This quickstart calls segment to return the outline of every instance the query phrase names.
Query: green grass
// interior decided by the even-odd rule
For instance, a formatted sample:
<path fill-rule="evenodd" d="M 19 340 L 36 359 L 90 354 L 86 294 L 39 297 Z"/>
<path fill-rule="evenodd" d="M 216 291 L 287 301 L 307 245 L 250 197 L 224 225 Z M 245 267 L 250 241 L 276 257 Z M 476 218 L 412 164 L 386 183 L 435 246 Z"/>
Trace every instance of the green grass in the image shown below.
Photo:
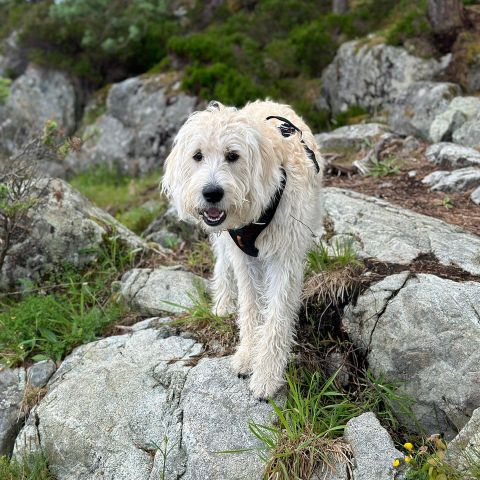
<path fill-rule="evenodd" d="M 56 480 L 55 479 L 48 469 L 48 465 L 46 459 L 41 455 L 34 455 L 20 462 L 15 459 L 10 460 L 5 457 L 0 457 L 0 479 L 3 480 Z"/>
<path fill-rule="evenodd" d="M 273 426 L 260 425 L 250 422 L 250 430 L 262 443 L 264 448 L 261 454 L 266 463 L 264 478 L 275 478 L 279 480 L 297 480 L 309 478 L 314 471 L 325 466 L 334 464 L 340 459 L 348 460 L 349 447 L 341 438 L 348 420 L 368 411 L 375 411 L 386 427 L 397 426 L 394 413 L 395 406 L 400 401 L 405 402 L 404 398 L 396 392 L 396 387 L 370 375 L 363 379 L 364 383 L 356 391 L 351 393 L 337 386 L 335 381 L 338 372 L 326 379 L 321 371 L 311 372 L 302 367 L 290 366 L 287 375 L 287 397 L 285 403 L 281 406 L 271 401 L 277 420 Z"/>
<path fill-rule="evenodd" d="M 131 264 L 132 255 L 119 245 L 118 240 L 114 238 L 108 240 L 95 265 L 80 273 L 67 268 L 62 273 L 54 275 L 39 287 L 32 285 L 25 285 L 25 291 L 20 299 L 5 294 L 0 301 L 0 363 L 10 367 L 48 358 L 59 361 L 76 346 L 95 340 L 107 326 L 120 319 L 125 312 L 125 307 L 112 296 L 110 284 Z"/>
<path fill-rule="evenodd" d="M 306 268 L 307 274 L 318 273 L 345 267 L 350 265 L 359 263 L 352 241 L 340 241 L 336 240 L 333 245 L 329 247 L 325 242 L 320 242 L 312 249 L 307 254 Z"/>
<path fill-rule="evenodd" d="M 132 177 L 106 167 L 98 167 L 94 169 L 77 175 L 70 180 L 71 184 L 88 198 L 96 205 L 106 210 L 114 216 L 129 229 L 139 234 L 160 214 L 166 209 L 166 202 L 160 195 L 158 190 L 161 174 L 157 171 L 142 177 Z M 151 207 L 142 206 L 146 202 L 153 199 L 158 200 L 158 204 Z"/>

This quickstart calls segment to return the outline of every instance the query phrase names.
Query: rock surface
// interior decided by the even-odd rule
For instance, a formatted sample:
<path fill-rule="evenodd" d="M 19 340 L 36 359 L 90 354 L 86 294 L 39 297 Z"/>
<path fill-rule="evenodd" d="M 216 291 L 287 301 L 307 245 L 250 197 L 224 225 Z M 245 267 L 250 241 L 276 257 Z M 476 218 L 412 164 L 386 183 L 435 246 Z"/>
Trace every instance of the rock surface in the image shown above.
<path fill-rule="evenodd" d="M 449 439 L 465 425 L 472 413 L 480 404 L 480 306 L 478 300 L 480 296 L 480 282 L 466 282 L 460 283 L 427 274 L 412 274 L 404 272 L 388 277 L 373 285 L 359 297 L 357 303 L 348 307 L 343 318 L 343 325 L 353 342 L 367 353 L 369 365 L 375 375 L 385 374 L 387 381 L 400 382 L 405 393 L 416 401 L 412 408 L 420 425 L 429 433 L 443 432 Z"/>
<path fill-rule="evenodd" d="M 405 457 L 402 453 L 395 449 L 394 444 L 388 433 L 381 425 L 373 412 L 367 412 L 349 421 L 346 426 L 344 436 L 345 440 L 351 445 L 354 458 L 353 480 L 397 480 L 404 477 L 398 474 L 393 467 L 393 460 Z"/>
<path fill-rule="evenodd" d="M 480 147 L 480 116 L 475 117 L 477 118 L 464 122 L 460 128 L 459 128 L 453 133 L 452 138 L 455 143 L 469 147 L 473 147 L 475 148 Z"/>
<path fill-rule="evenodd" d="M 455 170 L 451 172 L 447 171 L 435 171 L 425 177 L 421 182 L 430 186 L 432 191 L 458 192 L 466 190 L 480 186 L 480 168 L 468 167 Z"/>
<path fill-rule="evenodd" d="M 24 49 L 20 47 L 18 40 L 18 31 L 13 31 L 10 35 L 1 42 L 0 49 L 0 77 L 15 78 L 23 74 L 28 65 L 27 53 Z"/>
<path fill-rule="evenodd" d="M 468 458 L 480 460 L 480 408 L 477 408 L 473 413 L 471 418 L 465 426 L 453 440 L 448 445 L 448 449 L 446 455 L 446 460 L 454 467 L 464 472 L 468 471 L 468 470 L 471 465 L 469 465 Z"/>
<path fill-rule="evenodd" d="M 315 139 L 321 151 L 344 151 L 351 150 L 356 151 L 366 146 L 366 142 L 375 143 L 385 134 L 391 131 L 384 125 L 376 123 L 369 123 L 367 124 L 361 124 L 344 126 L 329 132 L 315 135 Z"/>
<path fill-rule="evenodd" d="M 475 204 L 480 205 L 480 187 L 477 187 L 472 193 L 470 198 Z"/>
<path fill-rule="evenodd" d="M 173 336 L 163 339 L 154 328 L 146 328 L 127 335 L 107 338 L 78 348 L 64 362 L 50 382 L 48 394 L 35 408 L 16 442 L 15 454 L 20 456 L 40 448 L 47 456 L 52 473 L 60 480 L 95 480 L 99 478 L 121 480 L 152 480 L 160 478 L 190 480 L 258 479 L 262 478 L 263 462 L 253 453 L 223 454 L 217 452 L 258 446 L 258 442 L 248 431 L 248 420 L 268 425 L 272 414 L 270 405 L 260 403 L 250 395 L 247 382 L 238 378 L 230 370 L 228 357 L 203 359 L 194 367 L 186 366 L 184 361 L 202 350 L 202 346 L 193 340 Z M 168 452 L 164 466 L 162 449 Z"/>
<path fill-rule="evenodd" d="M 403 48 L 388 46 L 383 44 L 369 45 L 368 41 L 354 41 L 343 43 L 340 47 L 334 60 L 324 71 L 322 75 L 322 93 L 330 107 L 333 114 L 337 114 L 353 106 L 360 106 L 372 111 L 381 108 L 395 100 L 399 94 L 413 83 L 422 80 L 432 80 L 445 70 L 452 58 L 449 54 L 438 61 L 433 59 L 427 60 L 412 56 Z"/>
<path fill-rule="evenodd" d="M 451 102 L 447 109 L 442 113 L 436 116 L 431 125 L 429 133 L 430 139 L 434 142 L 448 141 L 452 139 L 452 134 L 465 123 L 465 122 L 474 118 L 480 113 L 480 98 L 476 97 L 456 97 Z"/>
<path fill-rule="evenodd" d="M 12 83 L 10 95 L 4 105 L 0 107 L 0 152 L 7 156 L 13 153 L 23 144 L 34 137 L 40 135 L 47 120 L 55 120 L 59 127 L 65 131 L 65 135 L 71 134 L 75 128 L 76 122 L 75 112 L 76 96 L 74 87 L 68 76 L 63 72 L 44 68 L 39 66 L 30 65 L 25 72 Z"/>
<path fill-rule="evenodd" d="M 27 369 L 27 383 L 36 388 L 41 388 L 45 387 L 45 386 L 56 370 L 56 364 L 51 359 L 42 361 L 36 363 Z"/>
<path fill-rule="evenodd" d="M 59 179 L 41 178 L 34 185 L 32 196 L 38 200 L 28 213 L 28 223 L 25 228 L 25 234 L 15 242 L 6 257 L 0 276 L 0 290 L 19 287 L 18 282 L 22 279 L 37 281 L 44 275 L 68 264 L 80 267 L 98 258 L 105 237 L 118 237 L 120 241 L 132 248 L 141 248 L 146 246 L 142 240 L 104 211 L 94 206 L 84 197 L 65 182 Z"/>
<path fill-rule="evenodd" d="M 183 312 L 185 307 L 192 306 L 197 295 L 197 288 L 204 288 L 206 284 L 205 280 L 198 276 L 175 267 L 163 267 L 154 269 L 133 269 L 124 274 L 122 278 L 121 292 L 126 301 L 136 310 L 145 315 L 157 315 L 163 312 L 178 313 Z"/>
<path fill-rule="evenodd" d="M 133 175 L 140 174 L 161 166 L 167 154 L 174 136 L 189 114 L 193 112 L 197 99 L 182 93 L 179 89 L 178 79 L 169 74 L 154 75 L 130 78 L 112 86 L 106 99 L 106 113 L 86 128 L 84 136 L 87 139 L 79 152 L 71 152 L 66 159 L 66 164 L 74 172 L 100 165 L 116 168 Z"/>
<path fill-rule="evenodd" d="M 451 100 L 461 93 L 459 85 L 451 83 L 443 83 L 422 81 L 414 83 L 400 93 L 396 98 L 394 103 L 389 109 L 390 114 L 389 123 L 395 132 L 406 135 L 414 135 L 422 138 L 429 139 L 431 125 L 435 118 L 447 110 Z"/>
<path fill-rule="evenodd" d="M 480 152 L 472 148 L 461 146 L 453 143 L 445 142 L 429 145 L 425 153 L 427 159 L 434 164 L 444 168 L 458 168 L 474 166 L 480 167 Z"/>
<path fill-rule="evenodd" d="M 16 436 L 19 430 L 22 419 L 23 419 L 20 408 L 26 383 L 25 369 L 9 369 L 0 367 L 0 457 L 4 455 L 10 455 L 12 451 Z"/>
<path fill-rule="evenodd" d="M 442 265 L 455 265 L 472 274 L 480 275 L 480 265 L 477 258 L 480 251 L 480 238 L 437 219 L 406 210 L 383 201 L 354 192 L 335 188 L 324 188 L 325 212 L 333 222 L 334 238 L 350 238 L 361 257 L 373 257 L 385 262 L 399 263 L 407 265 L 418 256 L 422 254 L 434 255 Z"/>

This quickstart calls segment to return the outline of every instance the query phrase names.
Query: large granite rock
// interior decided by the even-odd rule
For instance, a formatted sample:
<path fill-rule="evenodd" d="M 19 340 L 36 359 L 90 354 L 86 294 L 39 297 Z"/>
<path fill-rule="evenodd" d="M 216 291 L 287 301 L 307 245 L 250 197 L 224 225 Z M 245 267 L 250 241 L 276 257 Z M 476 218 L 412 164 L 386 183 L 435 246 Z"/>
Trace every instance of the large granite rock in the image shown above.
<path fill-rule="evenodd" d="M 480 148 L 480 115 L 475 118 L 464 123 L 454 132 L 452 136 L 453 142 L 469 147 Z"/>
<path fill-rule="evenodd" d="M 360 124 L 341 127 L 330 132 L 315 135 L 315 139 L 322 152 L 351 151 L 357 151 L 367 146 L 367 143 L 374 144 L 385 134 L 390 132 L 387 126 L 376 123 L 370 123 L 366 124 Z"/>
<path fill-rule="evenodd" d="M 353 480 L 399 480 L 405 477 L 393 468 L 393 461 L 396 459 L 401 459 L 405 456 L 393 446 L 394 444 L 389 434 L 381 425 L 374 413 L 368 412 L 350 420 L 347 424 L 345 429 L 344 438 L 351 446 L 354 459 Z"/>
<path fill-rule="evenodd" d="M 373 257 L 386 262 L 398 263 L 407 265 L 418 256 L 422 254 L 434 255 L 442 265 L 455 265 L 475 275 L 480 275 L 480 264 L 477 259 L 480 249 L 480 238 L 437 219 L 406 210 L 381 200 L 354 192 L 335 188 L 325 188 L 324 193 L 324 203 L 326 213 L 333 223 L 334 238 L 350 238 L 361 257 Z"/>
<path fill-rule="evenodd" d="M 226 454 L 219 452 L 259 446 L 259 441 L 249 433 L 248 421 L 268 425 L 272 415 L 271 405 L 260 403 L 250 395 L 247 382 L 238 378 L 229 368 L 229 358 L 205 358 L 192 368 L 184 362 L 202 351 L 202 346 L 191 339 L 172 336 L 166 338 L 153 328 L 146 328 L 127 335 L 108 338 L 77 348 L 63 363 L 50 382 L 48 394 L 35 408 L 16 441 L 15 455 L 20 456 L 39 449 L 46 455 L 50 469 L 58 480 L 96 480 L 101 479 L 130 480 L 179 479 L 188 480 L 261 479 L 264 464 L 253 452 Z"/>
<path fill-rule="evenodd" d="M 69 265 L 80 267 L 94 261 L 99 255 L 106 237 L 117 237 L 119 241 L 132 248 L 142 248 L 146 246 L 141 239 L 104 211 L 96 207 L 82 195 L 65 182 L 59 179 L 41 178 L 34 182 L 30 196 L 35 199 L 20 233 L 9 250 L 0 273 L 0 290 L 19 288 L 19 281 L 23 279 L 37 281 L 47 274 Z"/>
<path fill-rule="evenodd" d="M 68 76 L 63 72 L 49 69 L 31 64 L 25 72 L 12 83 L 11 92 L 5 104 L 0 107 L 0 154 L 7 156 L 17 151 L 20 146 L 35 137 L 41 135 L 46 120 L 54 120 L 67 136 L 75 130 L 76 120 L 75 114 L 76 98 L 74 87 Z"/>
<path fill-rule="evenodd" d="M 426 158 L 431 162 L 443 168 L 453 168 L 453 169 L 465 167 L 476 166 L 480 167 L 480 152 L 472 148 L 461 146 L 453 143 L 445 142 L 429 145 L 425 153 Z"/>
<path fill-rule="evenodd" d="M 133 308 L 143 314 L 153 316 L 164 312 L 177 313 L 184 312 L 186 308 L 193 306 L 194 302 L 198 295 L 198 289 L 205 289 L 206 283 L 204 279 L 189 272 L 182 270 L 178 267 L 163 267 L 152 269 L 136 269 L 128 271 L 122 278 L 121 289 L 122 294 L 128 304 Z"/>
<path fill-rule="evenodd" d="M 373 285 L 359 297 L 355 305 L 350 305 L 346 310 L 342 323 L 353 342 L 367 354 L 369 365 L 375 375 L 384 374 L 387 381 L 402 383 L 401 389 L 414 400 L 413 410 L 420 425 L 429 433 L 444 433 L 449 439 L 466 424 L 473 412 L 480 404 L 480 318 L 479 314 L 480 282 L 471 281 L 459 283 L 429 274 L 414 274 L 404 272 L 388 277 Z"/>
<path fill-rule="evenodd" d="M 389 108 L 389 123 L 394 131 L 406 135 L 412 135 L 427 139 L 429 138 L 431 125 L 435 118 L 447 110 L 452 99 L 460 95 L 461 91 L 458 85 L 452 83 L 423 81 L 410 84 L 406 89 L 399 93 L 392 104 Z"/>
<path fill-rule="evenodd" d="M 432 191 L 458 192 L 466 190 L 480 186 L 480 168 L 468 167 L 455 170 L 450 172 L 448 171 L 435 171 L 425 177 L 421 182 L 430 186 Z"/>
<path fill-rule="evenodd" d="M 448 444 L 448 448 L 446 454 L 446 458 L 447 462 L 459 470 L 466 473 L 471 469 L 472 465 L 471 460 L 476 461 L 477 466 L 480 459 L 480 408 L 477 408 L 473 413 L 471 418 L 465 426 L 453 440 Z"/>
<path fill-rule="evenodd" d="M 8 369 L 0 366 L 0 457 L 5 455 L 9 456 L 12 452 L 16 436 L 20 428 L 23 418 L 21 412 L 21 404 L 26 383 L 25 369 Z"/>
<path fill-rule="evenodd" d="M 169 73 L 131 78 L 113 85 L 109 91 L 106 101 L 106 113 L 102 115 L 92 124 L 87 127 L 83 136 L 86 140 L 80 152 L 71 152 L 66 159 L 66 164 L 71 171 L 76 172 L 100 165 L 116 168 L 131 174 L 140 174 L 161 166 L 167 154 L 174 136 L 189 114 L 193 112 L 198 99 L 181 92 L 178 78 Z"/>
<path fill-rule="evenodd" d="M 329 105 L 333 114 L 339 113 L 346 110 L 352 106 L 360 106 L 372 111 L 382 108 L 391 103 L 414 82 L 434 79 L 444 71 L 450 62 L 451 55 L 447 55 L 438 61 L 433 59 L 427 60 L 413 56 L 403 48 L 384 45 L 385 44 L 370 45 L 368 39 L 343 43 L 339 49 L 334 60 L 324 71 L 322 77 L 322 94 Z"/>
<path fill-rule="evenodd" d="M 451 140 L 453 132 L 459 128 L 468 120 L 475 118 L 480 112 L 480 98 L 476 97 L 456 97 L 451 102 L 447 109 L 436 117 L 431 124 L 429 133 L 430 139 L 434 142 L 448 141 Z"/>

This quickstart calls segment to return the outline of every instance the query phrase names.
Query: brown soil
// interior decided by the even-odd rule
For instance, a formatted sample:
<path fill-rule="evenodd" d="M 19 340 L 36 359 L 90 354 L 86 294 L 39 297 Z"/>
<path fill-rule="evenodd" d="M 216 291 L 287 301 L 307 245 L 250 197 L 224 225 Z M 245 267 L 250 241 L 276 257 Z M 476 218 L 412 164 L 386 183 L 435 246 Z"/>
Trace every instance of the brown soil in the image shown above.
<path fill-rule="evenodd" d="M 385 200 L 416 212 L 438 218 L 446 222 L 460 227 L 468 231 L 480 236 L 480 207 L 470 200 L 471 191 L 455 193 L 432 192 L 421 181 L 426 175 L 440 168 L 431 164 L 420 154 L 415 158 L 409 160 L 402 165 L 400 173 L 394 175 L 381 177 L 363 176 L 359 174 L 343 174 L 336 169 L 331 169 L 327 172 L 324 182 L 325 186 L 330 186 L 349 189 Z M 408 172 L 413 170 L 417 172 L 415 177 L 410 177 Z"/>

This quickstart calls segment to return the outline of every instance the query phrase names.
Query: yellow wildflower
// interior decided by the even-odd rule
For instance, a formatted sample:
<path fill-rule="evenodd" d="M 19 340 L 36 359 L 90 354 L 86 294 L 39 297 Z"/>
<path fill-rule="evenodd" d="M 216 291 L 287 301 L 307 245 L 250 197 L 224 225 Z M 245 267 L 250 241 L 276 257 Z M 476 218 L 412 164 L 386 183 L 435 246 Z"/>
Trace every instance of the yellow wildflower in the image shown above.
<path fill-rule="evenodd" d="M 404 448 L 410 452 L 413 451 L 413 447 L 414 448 L 412 443 L 408 442 L 404 444 Z"/>
<path fill-rule="evenodd" d="M 400 461 L 398 458 L 393 461 L 393 466 L 394 468 L 398 468 L 400 465 Z"/>
<path fill-rule="evenodd" d="M 413 459 L 414 458 L 410 455 L 406 455 L 408 456 L 405 456 L 404 460 L 406 463 L 410 463 Z"/>

